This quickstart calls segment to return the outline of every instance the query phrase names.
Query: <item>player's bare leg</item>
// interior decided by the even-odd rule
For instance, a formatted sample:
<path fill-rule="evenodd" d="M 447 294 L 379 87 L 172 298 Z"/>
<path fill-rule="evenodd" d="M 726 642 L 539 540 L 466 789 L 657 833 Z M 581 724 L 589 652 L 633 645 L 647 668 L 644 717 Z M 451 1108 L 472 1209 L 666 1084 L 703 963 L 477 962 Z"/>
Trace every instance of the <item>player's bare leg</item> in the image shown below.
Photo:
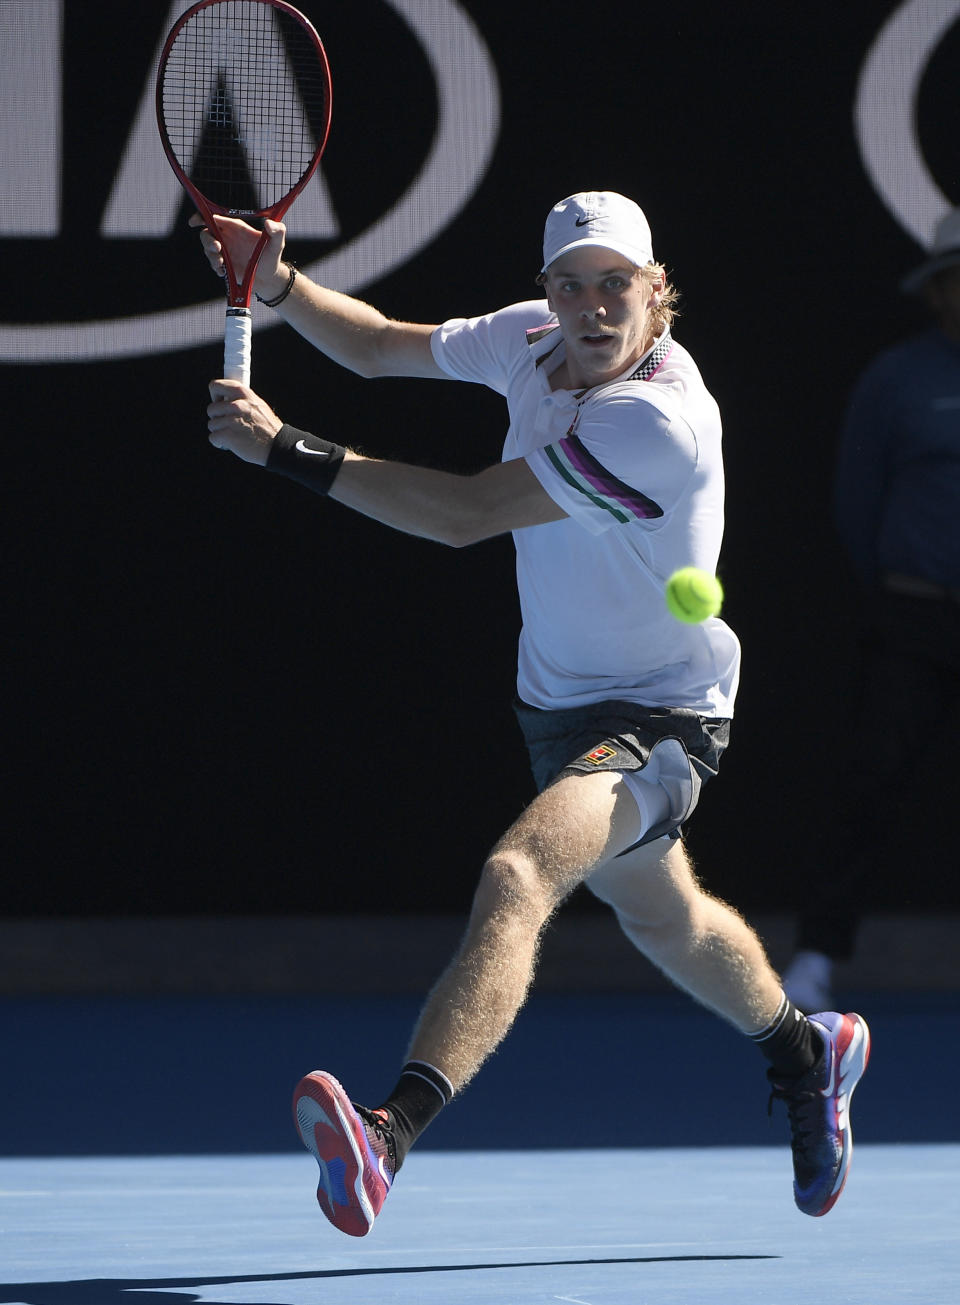
<path fill-rule="evenodd" d="M 431 994 L 412 1040 L 409 1056 L 439 1066 L 457 1089 L 464 1086 L 505 1036 L 525 999 L 534 970 L 540 935 L 553 910 L 582 879 L 592 857 L 599 867 L 587 872 L 587 886 L 613 906 L 629 938 L 680 987 L 748 1034 L 766 1027 L 782 1000 L 782 988 L 755 933 L 733 909 L 701 890 L 680 840 L 663 839 L 616 857 L 616 846 L 628 846 L 640 832 L 631 828 L 632 800 L 613 775 L 610 785 L 601 775 L 567 777 L 545 791 L 495 848 L 484 871 L 462 948 Z M 608 831 L 608 809 L 617 811 L 614 834 Z M 590 801 L 592 820 L 581 819 L 581 806 Z M 571 786 L 576 786 L 576 817 L 572 816 Z"/>
<path fill-rule="evenodd" d="M 430 993 L 409 1047 L 408 1059 L 425 1061 L 440 1068 L 457 1090 L 465 1085 L 504 1038 L 526 998 L 534 971 L 541 934 L 552 913 L 593 867 L 640 837 L 640 817 L 635 803 L 615 772 L 564 777 L 541 793 L 497 844 L 484 867 L 460 950 Z"/>
<path fill-rule="evenodd" d="M 342 1230 L 360 1235 L 369 1230 L 407 1150 L 446 1101 L 471 1078 L 507 1034 L 528 993 L 543 928 L 558 905 L 584 878 L 597 895 L 611 904 L 632 941 L 682 989 L 756 1040 L 770 1061 L 774 1093 L 787 1101 L 794 1138 L 795 1198 L 806 1214 L 826 1214 L 843 1190 L 853 1144 L 846 1121 L 847 1104 L 869 1056 L 869 1031 L 857 1015 L 805 1020 L 788 1001 L 755 933 L 733 909 L 701 890 L 681 843 L 662 840 L 619 857 L 642 833 L 640 809 L 615 772 L 564 777 L 541 794 L 494 848 L 484 867 L 461 948 L 429 996 L 417 1026 L 399 1082 L 382 1107 L 372 1111 L 351 1102 L 335 1079 L 319 1070 L 302 1081 L 294 1101 L 301 1137 L 321 1163 L 320 1206 Z"/>
<path fill-rule="evenodd" d="M 782 987 L 756 934 L 733 908 L 705 892 L 699 885 L 682 841 L 665 837 L 603 864 L 588 877 L 587 885 L 595 895 L 612 906 L 623 929 L 632 942 L 679 987 L 747 1034 L 761 1029 L 769 1023 L 782 999 Z"/>
<path fill-rule="evenodd" d="M 792 1133 L 795 1203 L 803 1213 L 820 1217 L 831 1210 L 845 1188 L 853 1150 L 849 1103 L 870 1057 L 870 1032 L 860 1015 L 824 1011 L 805 1020 L 786 998 L 755 934 L 732 908 L 701 891 L 680 841 L 662 839 L 599 867 L 588 879 L 588 887 L 613 907 L 626 934 L 673 982 L 756 1040 L 770 1061 L 768 1074 L 773 1096 L 786 1102 Z"/>
<path fill-rule="evenodd" d="M 372 1110 L 352 1102 L 339 1082 L 325 1071 L 314 1071 L 299 1082 L 294 1094 L 294 1116 L 302 1141 L 321 1166 L 317 1198 L 325 1215 L 340 1230 L 359 1237 L 370 1231 L 408 1148 L 444 1102 L 472 1076 L 507 1033 L 525 999 L 534 969 L 539 936 L 554 909 L 593 867 L 640 837 L 641 818 L 636 804 L 615 772 L 563 778 L 539 796 L 496 846 L 485 865 L 461 949 L 428 998 L 397 1086 L 382 1107 Z"/>

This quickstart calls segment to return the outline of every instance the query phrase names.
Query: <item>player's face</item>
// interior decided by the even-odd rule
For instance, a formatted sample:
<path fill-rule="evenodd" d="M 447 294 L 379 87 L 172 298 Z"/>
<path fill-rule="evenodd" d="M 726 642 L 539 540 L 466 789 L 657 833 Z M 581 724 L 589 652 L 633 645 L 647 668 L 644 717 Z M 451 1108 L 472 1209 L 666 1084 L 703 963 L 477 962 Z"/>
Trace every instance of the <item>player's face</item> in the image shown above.
<path fill-rule="evenodd" d="M 571 388 L 585 388 L 616 378 L 643 355 L 652 343 L 655 331 L 652 313 L 662 291 L 662 283 L 645 280 L 637 267 L 618 253 L 599 247 L 583 247 L 560 257 L 547 270 L 545 281 L 548 305 L 557 316 L 567 347 L 568 382 Z"/>

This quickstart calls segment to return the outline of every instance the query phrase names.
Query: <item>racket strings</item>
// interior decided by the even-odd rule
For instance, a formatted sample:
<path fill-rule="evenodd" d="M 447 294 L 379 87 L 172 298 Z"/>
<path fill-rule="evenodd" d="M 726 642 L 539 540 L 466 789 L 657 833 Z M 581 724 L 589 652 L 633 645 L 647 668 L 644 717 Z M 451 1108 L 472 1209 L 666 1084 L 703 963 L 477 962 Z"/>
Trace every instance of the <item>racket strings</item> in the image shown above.
<path fill-rule="evenodd" d="M 223 209 L 251 212 L 267 210 L 287 195 L 307 172 L 324 137 L 329 111 L 326 67 L 310 34 L 294 19 L 260 0 L 225 0 L 197 11 L 181 28 L 167 56 L 161 79 L 161 108 L 168 141 L 180 167 L 210 201 Z"/>

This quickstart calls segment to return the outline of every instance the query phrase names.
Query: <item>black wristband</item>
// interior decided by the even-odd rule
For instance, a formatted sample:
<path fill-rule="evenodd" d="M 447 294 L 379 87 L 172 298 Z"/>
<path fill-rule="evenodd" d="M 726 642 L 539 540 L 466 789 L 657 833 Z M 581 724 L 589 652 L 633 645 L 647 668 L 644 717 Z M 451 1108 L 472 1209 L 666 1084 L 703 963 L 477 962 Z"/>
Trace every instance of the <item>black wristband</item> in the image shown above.
<path fill-rule="evenodd" d="M 266 465 L 267 470 L 283 475 L 322 495 L 328 494 L 340 469 L 346 451 L 344 447 L 317 436 L 285 424 L 274 438 Z"/>
<path fill-rule="evenodd" d="M 289 267 L 288 279 L 286 284 L 279 294 L 273 298 L 269 299 L 265 299 L 257 293 L 256 297 L 258 301 L 268 307 L 273 308 L 279 306 L 287 297 L 292 289 L 293 285 L 299 271 L 293 262 L 284 264 Z"/>

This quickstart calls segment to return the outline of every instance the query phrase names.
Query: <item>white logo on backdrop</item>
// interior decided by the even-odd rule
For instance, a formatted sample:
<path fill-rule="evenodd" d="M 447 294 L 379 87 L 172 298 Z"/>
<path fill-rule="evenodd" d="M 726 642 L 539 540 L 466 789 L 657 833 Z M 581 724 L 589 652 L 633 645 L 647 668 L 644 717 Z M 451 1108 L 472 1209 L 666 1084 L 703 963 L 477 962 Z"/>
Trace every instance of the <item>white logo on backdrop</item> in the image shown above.
<path fill-rule="evenodd" d="M 434 76 L 438 105 L 437 129 L 423 167 L 397 202 L 359 235 L 303 269 L 317 281 L 354 293 L 413 258 L 451 223 L 471 197 L 489 165 L 499 129 L 499 92 L 492 58 L 478 30 L 455 0 L 387 0 L 420 43 Z M 0 238 L 51 238 L 60 232 L 61 116 L 61 55 L 63 0 L 34 0 L 20 5 L 4 0 L 0 7 L 0 163 L 18 203 L 0 211 Z M 0 325 L 0 360 L 24 363 L 67 362 L 133 357 L 205 345 L 223 339 L 223 296 L 207 302 L 161 312 L 101 320 Z M 171 232 L 183 195 L 160 147 L 154 116 L 154 81 L 160 50 L 158 45 L 101 223 L 101 239 L 162 238 Z M 292 236 L 330 239 L 340 231 L 321 168 L 291 210 L 288 226 Z M 163 33 L 189 6 L 192 0 L 174 0 Z M 274 325 L 277 317 L 255 305 L 254 328 Z M 37 170 L 35 159 L 47 160 L 52 166 Z M 38 98 L 37 86 L 51 90 Z"/>
<path fill-rule="evenodd" d="M 861 70 L 855 104 L 855 129 L 864 165 L 874 187 L 895 218 L 924 247 L 931 245 L 935 226 L 952 205 L 931 177 L 917 136 L 916 104 L 923 75 L 937 46 L 960 16 L 960 0 L 907 0 L 888 19 L 871 45 Z"/>

